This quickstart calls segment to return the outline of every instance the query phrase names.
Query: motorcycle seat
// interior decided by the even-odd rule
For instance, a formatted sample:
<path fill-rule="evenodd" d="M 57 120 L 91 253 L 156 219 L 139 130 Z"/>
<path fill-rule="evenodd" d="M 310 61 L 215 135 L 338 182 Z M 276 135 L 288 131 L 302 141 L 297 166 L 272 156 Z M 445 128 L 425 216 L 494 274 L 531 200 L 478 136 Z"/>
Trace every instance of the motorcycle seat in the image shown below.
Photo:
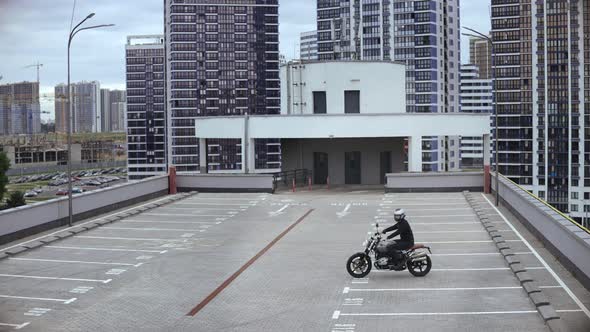
<path fill-rule="evenodd" d="M 414 246 L 413 246 L 408 250 L 413 250 L 425 248 L 425 245 L 423 244 L 414 244 Z"/>

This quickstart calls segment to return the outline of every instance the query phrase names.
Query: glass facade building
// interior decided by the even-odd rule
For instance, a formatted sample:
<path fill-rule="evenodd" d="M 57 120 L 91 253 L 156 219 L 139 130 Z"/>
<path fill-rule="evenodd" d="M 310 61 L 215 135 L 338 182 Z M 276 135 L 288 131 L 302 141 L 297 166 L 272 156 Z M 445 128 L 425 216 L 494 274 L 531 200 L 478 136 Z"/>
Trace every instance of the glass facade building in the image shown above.
<path fill-rule="evenodd" d="M 128 36 L 126 50 L 126 81 L 127 109 L 126 113 L 127 125 L 128 174 L 129 180 L 135 180 L 166 173 L 167 169 L 166 139 L 165 74 L 165 60 L 164 39 L 163 35 L 150 35 L 146 36 Z M 120 107 L 120 105 L 113 105 L 113 107 Z"/>
<path fill-rule="evenodd" d="M 492 0 L 492 35 L 495 45 L 494 55 L 496 66 L 499 127 L 498 131 L 500 172 L 546 200 L 552 205 L 578 219 L 587 223 L 590 210 L 590 104 L 590 91 L 590 2 L 574 0 L 529 1 L 523 0 Z"/>
<path fill-rule="evenodd" d="M 25 134 L 35 134 L 41 132 L 41 126 L 39 92 L 39 82 L 22 82 L 12 84 L 0 85 L 0 135 Z"/>
<path fill-rule="evenodd" d="M 167 72 L 168 142 L 169 162 L 181 172 L 239 172 L 242 168 L 241 144 L 239 140 L 228 139 L 208 140 L 206 149 L 208 169 L 200 169 L 199 148 L 195 130 L 195 118 L 206 116 L 221 116 L 270 115 L 280 113 L 279 50 L 278 25 L 278 0 L 165 0 L 165 29 Z M 260 171 L 280 170 L 280 141 L 270 139 L 256 141 L 256 169 Z"/>

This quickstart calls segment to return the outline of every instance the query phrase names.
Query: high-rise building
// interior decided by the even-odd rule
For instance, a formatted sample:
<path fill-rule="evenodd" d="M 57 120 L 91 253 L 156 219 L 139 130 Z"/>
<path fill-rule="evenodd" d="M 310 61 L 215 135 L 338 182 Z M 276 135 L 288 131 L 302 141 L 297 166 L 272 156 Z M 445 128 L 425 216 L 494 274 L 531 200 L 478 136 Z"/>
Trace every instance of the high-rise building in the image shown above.
<path fill-rule="evenodd" d="M 590 59 L 587 55 L 590 50 L 590 41 L 587 37 L 590 30 L 590 2 L 576 0 L 540 1 L 492 0 L 492 36 L 495 45 L 494 54 L 496 69 L 496 94 L 498 118 L 499 172 L 578 220 L 588 217 L 590 193 L 590 101 L 587 97 L 590 93 Z"/>
<path fill-rule="evenodd" d="M 391 24 L 392 16 L 391 0 L 375 0 L 371 1 L 351 0 L 317 0 L 317 21 L 318 55 L 319 60 L 334 60 L 345 59 L 368 60 L 391 60 L 391 45 L 393 29 Z"/>
<path fill-rule="evenodd" d="M 124 120 L 124 114 L 120 114 L 120 103 L 126 103 L 126 95 L 125 91 L 117 90 L 101 89 L 101 108 L 102 130 L 104 132 L 112 132 L 123 131 L 125 127 Z"/>
<path fill-rule="evenodd" d="M 102 132 L 100 83 L 96 81 L 88 82 L 85 81 L 71 84 L 72 100 L 72 133 L 95 132 Z M 68 106 L 67 102 L 68 90 L 66 84 L 59 84 L 54 88 L 55 96 L 56 130 L 60 132 L 67 132 L 66 116 L 68 111 Z"/>
<path fill-rule="evenodd" d="M 206 140 L 206 149 L 200 149 L 207 153 L 208 169 L 200 168 L 200 153 L 195 131 L 195 118 L 202 116 L 234 115 L 241 116 L 248 114 L 280 114 L 279 50 L 278 27 L 278 0 L 220 0 L 216 1 L 198 0 L 182 3 L 171 0 L 165 0 L 165 30 L 167 69 L 168 139 L 169 162 L 182 172 L 240 172 L 242 160 L 240 141 L 231 139 Z M 271 139 L 256 141 L 256 171 L 280 170 L 280 155 L 268 154 L 280 145 L 280 141 Z"/>
<path fill-rule="evenodd" d="M 407 112 L 435 112 L 446 113 L 459 111 L 460 96 L 460 21 L 459 0 L 434 1 L 392 0 L 392 31 L 393 60 L 406 62 L 406 74 Z M 460 146 L 458 137 L 423 137 L 423 171 L 437 171 L 458 170 L 460 165 Z"/>
<path fill-rule="evenodd" d="M 300 60 L 317 60 L 318 58 L 317 32 L 318 31 L 312 31 L 306 32 L 301 33 L 300 38 Z"/>
<path fill-rule="evenodd" d="M 126 47 L 126 68 L 127 98 L 126 103 L 128 165 L 128 179 L 135 180 L 167 172 L 166 137 L 166 104 L 165 95 L 166 91 L 164 35 L 144 35 L 142 36 L 128 36 Z M 118 103 L 117 107 L 119 112 L 122 106 Z"/>
<path fill-rule="evenodd" d="M 22 82 L 12 84 L 0 85 L 0 135 L 23 134 L 31 134 L 40 133 L 41 127 L 39 93 L 39 82 Z"/>
<path fill-rule="evenodd" d="M 459 0 L 434 1 L 394 0 L 375 0 L 371 1 L 351 0 L 318 0 L 317 7 L 318 53 L 319 60 L 342 59 L 371 60 L 392 60 L 404 62 L 406 66 L 406 105 L 408 112 L 459 112 L 460 26 Z M 423 171 L 434 171 L 458 170 L 460 157 L 459 137 L 430 137 L 423 137 Z"/>
<path fill-rule="evenodd" d="M 479 74 L 479 78 L 484 79 L 488 79 L 492 77 L 492 70 L 491 72 L 492 64 L 491 62 L 492 58 L 492 51 L 490 45 L 488 41 L 476 38 L 470 38 L 469 43 L 470 41 L 470 63 L 478 67 Z"/>
<path fill-rule="evenodd" d="M 492 98 L 492 83 L 491 79 L 480 78 L 479 67 L 473 64 L 461 65 L 460 89 L 461 107 L 461 112 L 472 113 L 487 113 L 491 114 L 493 109 Z M 483 137 L 461 137 L 461 146 L 460 150 L 461 156 L 460 167 L 463 169 L 481 169 L 483 166 Z"/>

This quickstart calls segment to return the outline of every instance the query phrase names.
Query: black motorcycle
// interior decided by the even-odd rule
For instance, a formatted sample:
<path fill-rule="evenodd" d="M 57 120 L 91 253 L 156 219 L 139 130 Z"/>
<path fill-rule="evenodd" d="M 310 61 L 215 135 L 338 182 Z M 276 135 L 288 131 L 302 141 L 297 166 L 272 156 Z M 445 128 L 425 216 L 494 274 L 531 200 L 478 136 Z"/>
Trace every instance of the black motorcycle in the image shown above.
<path fill-rule="evenodd" d="M 364 252 L 360 252 L 356 253 L 349 258 L 347 264 L 347 270 L 350 275 L 355 278 L 363 278 L 368 275 L 372 267 L 372 261 L 371 256 L 375 257 L 374 268 L 381 270 L 403 271 L 407 268 L 411 274 L 417 277 L 422 277 L 428 274 L 431 269 L 432 265 L 431 259 L 426 250 L 431 254 L 430 248 L 422 244 L 416 244 L 408 250 L 403 250 L 392 253 L 388 253 L 386 249 L 385 244 L 382 240 L 382 235 L 378 230 L 379 225 L 375 224 L 377 231 L 362 245 L 367 247 Z"/>

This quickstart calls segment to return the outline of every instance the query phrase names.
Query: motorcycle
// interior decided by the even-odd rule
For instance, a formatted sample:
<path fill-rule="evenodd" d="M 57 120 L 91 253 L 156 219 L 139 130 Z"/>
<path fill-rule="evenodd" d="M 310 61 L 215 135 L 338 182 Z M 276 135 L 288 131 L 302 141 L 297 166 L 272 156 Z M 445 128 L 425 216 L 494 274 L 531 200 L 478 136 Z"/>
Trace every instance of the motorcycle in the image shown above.
<path fill-rule="evenodd" d="M 366 247 L 364 252 L 359 252 L 352 255 L 347 262 L 347 270 L 350 275 L 355 278 L 363 278 L 369 274 L 373 265 L 371 256 L 375 257 L 374 267 L 379 270 L 383 270 L 404 271 L 406 268 L 413 276 L 420 277 L 426 276 L 430 271 L 432 267 L 432 262 L 428 253 L 432 254 L 430 247 L 420 244 L 415 244 L 412 248 L 391 253 L 387 252 L 384 241 L 382 243 L 382 234 L 378 231 L 379 225 L 378 222 L 375 226 L 377 231 L 362 245 Z"/>

